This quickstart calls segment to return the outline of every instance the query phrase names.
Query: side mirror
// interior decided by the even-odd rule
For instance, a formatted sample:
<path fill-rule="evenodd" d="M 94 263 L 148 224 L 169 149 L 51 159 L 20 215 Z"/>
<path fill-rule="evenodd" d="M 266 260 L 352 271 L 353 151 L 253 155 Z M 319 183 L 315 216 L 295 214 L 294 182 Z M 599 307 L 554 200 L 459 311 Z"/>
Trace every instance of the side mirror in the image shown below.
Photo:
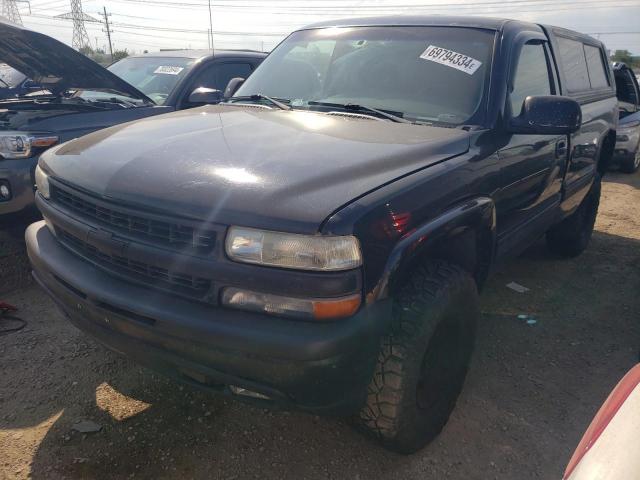
<path fill-rule="evenodd" d="M 41 86 L 32 80 L 31 79 L 27 79 L 23 82 L 22 86 L 23 88 L 33 90 L 37 90 L 41 89 Z"/>
<path fill-rule="evenodd" d="M 212 104 L 219 103 L 223 98 L 222 92 L 220 90 L 203 87 L 198 87 L 189 95 L 188 102 L 192 104 Z"/>
<path fill-rule="evenodd" d="M 521 114 L 517 117 L 511 119 L 508 124 L 508 133 L 521 134 L 556 134 L 560 135 L 573 133 L 580 128 L 582 121 L 582 114 L 580 105 L 574 100 L 568 97 L 560 96 L 529 96 L 524 101 Z"/>
<path fill-rule="evenodd" d="M 224 92 L 224 98 L 226 99 L 232 97 L 240 87 L 245 81 L 245 79 L 240 77 L 235 77 L 230 80 L 227 85 Z"/>

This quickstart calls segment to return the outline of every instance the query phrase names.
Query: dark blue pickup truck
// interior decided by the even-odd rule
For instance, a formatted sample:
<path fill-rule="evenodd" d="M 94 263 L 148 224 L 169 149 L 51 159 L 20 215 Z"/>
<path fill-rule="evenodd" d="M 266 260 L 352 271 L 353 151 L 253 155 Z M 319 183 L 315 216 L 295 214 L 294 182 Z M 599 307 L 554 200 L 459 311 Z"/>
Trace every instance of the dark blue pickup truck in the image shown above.
<path fill-rule="evenodd" d="M 360 426 L 392 450 L 413 453 L 434 438 L 445 425 L 462 387 L 472 353 L 479 314 L 478 294 L 493 266 L 519 253 L 543 236 L 555 257 L 575 257 L 588 247 L 598 210 L 601 180 L 614 151 L 618 115 L 613 73 L 600 40 L 564 29 L 512 20 L 436 16 L 356 19 L 314 25 L 294 32 L 271 53 L 246 82 L 232 81 L 235 93 L 225 102 L 112 127 L 50 149 L 39 159 L 37 204 L 46 220 L 30 225 L 25 238 L 35 277 L 73 323 L 113 349 L 182 381 L 252 402 L 322 413 L 356 414 Z"/>
<path fill-rule="evenodd" d="M 106 69 L 67 46 L 45 35 L 0 20 L 0 60 L 14 68 L 15 74 L 32 80 L 23 80 L 21 89 L 12 89 L 10 98 L 0 99 L 0 216 L 21 211 L 34 205 L 34 171 L 39 155 L 48 147 L 106 127 L 138 119 L 219 101 L 229 80 L 235 77 L 247 77 L 267 54 L 250 51 L 204 51 L 192 50 L 156 53 L 125 58 Z"/>

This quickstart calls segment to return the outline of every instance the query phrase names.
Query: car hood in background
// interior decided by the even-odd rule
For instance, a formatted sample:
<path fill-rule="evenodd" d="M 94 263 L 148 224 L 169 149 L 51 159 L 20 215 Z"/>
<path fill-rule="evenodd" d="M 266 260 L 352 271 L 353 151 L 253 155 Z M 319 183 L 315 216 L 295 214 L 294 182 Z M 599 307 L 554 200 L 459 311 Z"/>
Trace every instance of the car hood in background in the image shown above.
<path fill-rule="evenodd" d="M 15 24 L 0 20 L 0 60 L 21 72 L 56 95 L 68 89 L 89 89 L 112 90 L 151 102 L 145 95 L 133 86 L 87 57 L 68 46 L 50 37 Z"/>
<path fill-rule="evenodd" d="M 326 218 L 356 198 L 417 170 L 468 151 L 470 134 L 464 130 L 351 118 L 311 112 L 262 109 L 256 106 L 217 105 L 182 111 L 109 128 L 72 141 L 46 152 L 41 159 L 51 175 L 95 195 L 128 205 L 214 222 L 309 233 L 315 232 Z"/>

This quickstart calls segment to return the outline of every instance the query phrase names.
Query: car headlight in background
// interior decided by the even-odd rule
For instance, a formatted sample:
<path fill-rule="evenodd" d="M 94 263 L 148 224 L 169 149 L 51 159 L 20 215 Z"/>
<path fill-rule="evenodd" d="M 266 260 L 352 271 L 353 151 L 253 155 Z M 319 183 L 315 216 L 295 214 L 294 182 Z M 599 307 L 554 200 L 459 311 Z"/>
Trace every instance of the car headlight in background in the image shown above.
<path fill-rule="evenodd" d="M 630 140 L 630 137 L 639 126 L 640 128 L 640 121 L 633 121 L 619 126 L 617 132 L 616 141 L 621 142 L 626 142 Z"/>
<path fill-rule="evenodd" d="M 50 198 L 50 188 L 48 175 L 44 172 L 40 166 L 38 165 L 35 170 L 35 178 L 37 190 L 42 196 L 48 199 Z"/>
<path fill-rule="evenodd" d="M 0 180 L 0 202 L 5 202 L 11 199 L 12 195 L 11 188 L 9 182 L 6 180 Z"/>
<path fill-rule="evenodd" d="M 30 157 L 33 153 L 33 149 L 42 148 L 47 148 L 57 143 L 59 139 L 58 136 L 30 134 L 22 132 L 9 132 L 0 133 L 0 157 L 7 159 L 17 159 Z"/>
<path fill-rule="evenodd" d="M 640 127 L 640 121 L 633 121 L 631 122 L 625 123 L 619 126 L 618 130 L 629 130 Z"/>
<path fill-rule="evenodd" d="M 231 227 L 226 237 L 226 253 L 234 261 L 277 267 L 303 270 L 322 271 L 336 271 L 352 269 L 360 266 L 362 262 L 359 244 L 355 236 L 325 236 L 292 234 L 237 227 Z"/>

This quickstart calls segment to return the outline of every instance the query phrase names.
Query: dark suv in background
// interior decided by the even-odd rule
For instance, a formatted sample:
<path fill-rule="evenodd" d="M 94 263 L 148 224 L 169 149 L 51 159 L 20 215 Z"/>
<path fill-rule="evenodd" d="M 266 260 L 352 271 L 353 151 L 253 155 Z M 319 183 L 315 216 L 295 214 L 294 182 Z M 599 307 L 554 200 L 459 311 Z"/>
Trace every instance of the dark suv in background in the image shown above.
<path fill-rule="evenodd" d="M 479 314 L 478 294 L 493 266 L 521 252 L 543 235 L 555 256 L 577 256 L 589 245 L 600 198 L 600 179 L 613 153 L 618 115 L 613 76 L 601 41 L 572 31 L 525 22 L 474 17 L 401 17 L 331 21 L 296 31 L 282 42 L 227 102 L 112 127 L 53 148 L 41 156 L 37 172 L 37 204 L 46 220 L 29 226 L 25 237 L 35 277 L 73 323 L 111 348 L 182 381 L 264 405 L 276 405 L 319 413 L 356 414 L 360 426 L 388 447 L 407 454 L 421 448 L 443 428 L 461 391 L 472 352 Z"/>
<path fill-rule="evenodd" d="M 6 64 L 0 62 L 0 99 L 19 97 L 41 90 L 41 87 L 34 82 L 25 75 Z"/>
<path fill-rule="evenodd" d="M 180 51 L 125 58 L 106 69 L 73 49 L 45 35 L 0 20 L 0 61 L 5 62 L 30 82 L 30 88 L 12 94 L 10 98 L 0 100 L 0 216 L 21 211 L 33 205 L 34 197 L 34 169 L 40 154 L 51 146 L 112 125 L 182 109 L 220 101 L 228 80 L 235 77 L 247 77 L 266 55 L 258 52 L 242 51 Z"/>

